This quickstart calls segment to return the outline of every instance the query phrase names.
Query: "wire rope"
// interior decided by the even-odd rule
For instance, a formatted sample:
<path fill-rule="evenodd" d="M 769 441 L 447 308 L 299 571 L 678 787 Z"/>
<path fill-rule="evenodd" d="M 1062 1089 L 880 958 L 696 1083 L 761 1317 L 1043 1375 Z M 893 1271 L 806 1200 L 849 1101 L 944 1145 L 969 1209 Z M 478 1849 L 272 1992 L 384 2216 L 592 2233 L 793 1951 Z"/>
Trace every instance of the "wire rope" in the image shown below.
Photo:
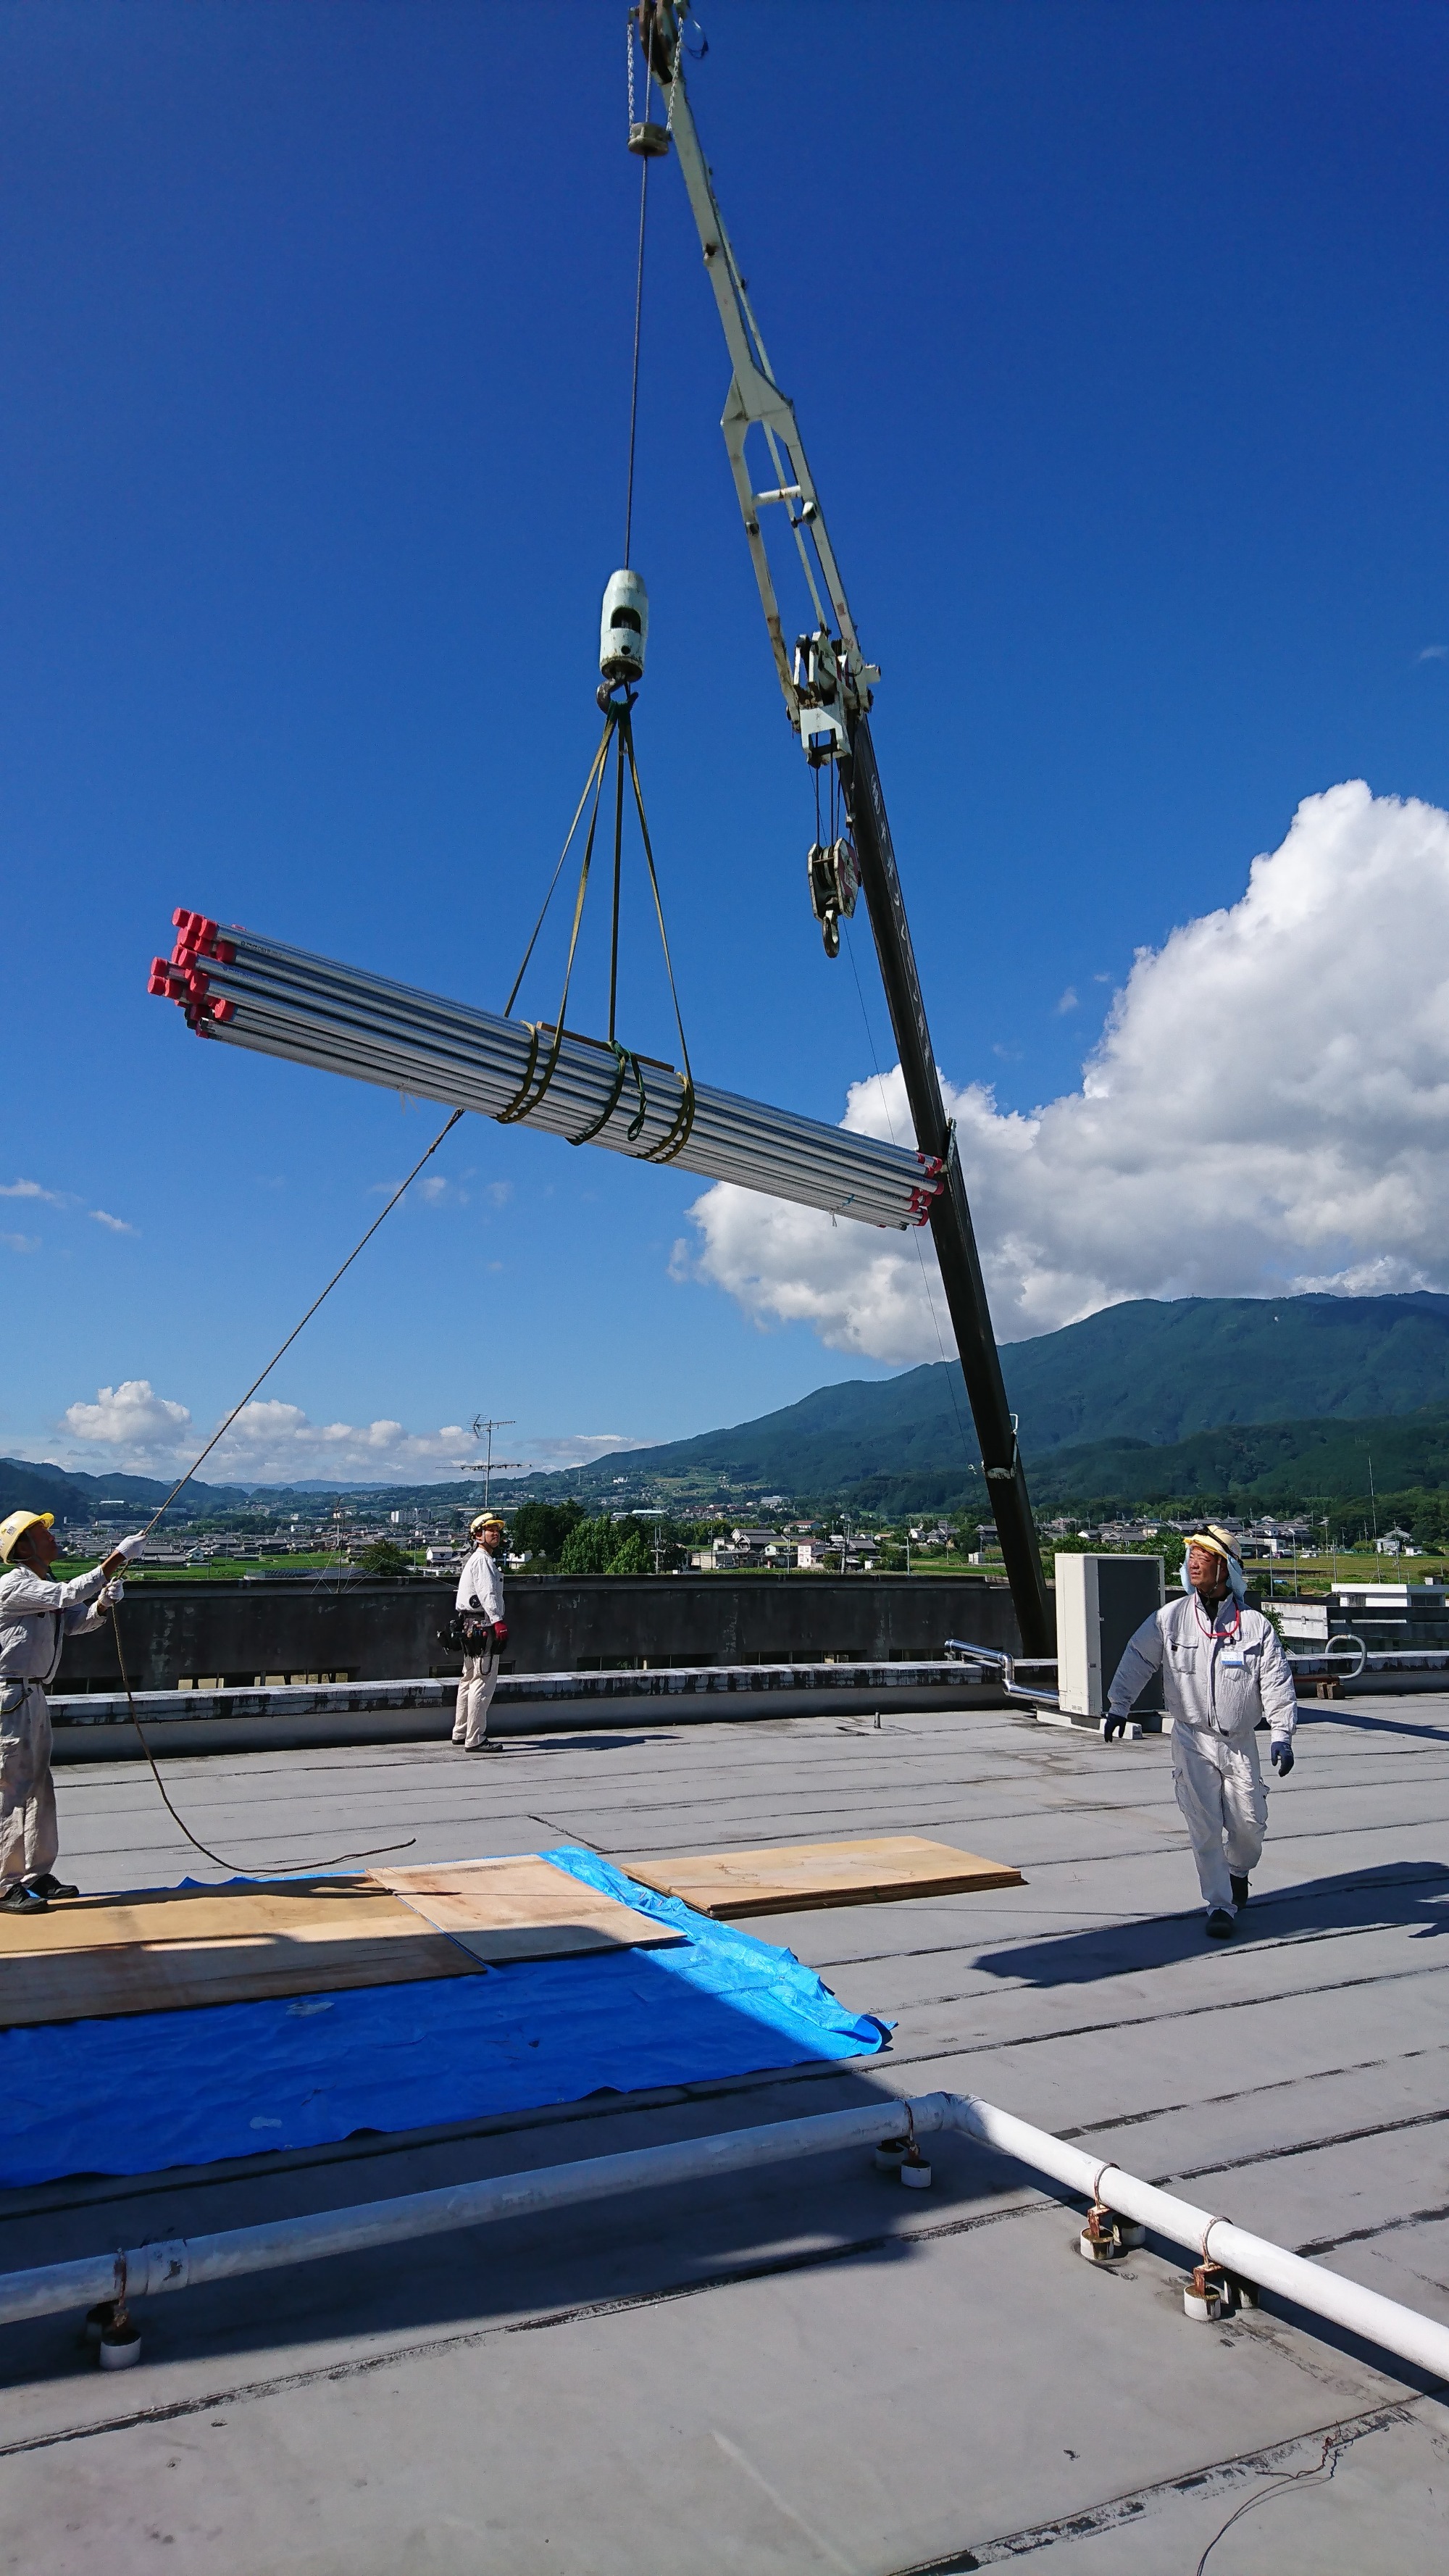
<path fill-rule="evenodd" d="M 641 177 L 634 313 L 623 563 L 625 570 L 630 566 L 644 270 L 646 234 L 647 198 L 650 153 L 641 152 Z M 626 39 L 630 133 L 632 142 L 635 120 L 633 41 L 634 18 L 631 10 L 626 21 Z M 653 68 L 648 45 L 644 44 L 645 83 L 642 125 L 648 124 Z M 672 82 L 670 116 L 672 122 Z"/>
<path fill-rule="evenodd" d="M 644 275 L 649 157 L 641 158 L 641 177 L 629 425 L 623 565 L 628 570 L 631 560 L 632 516 L 634 487 L 643 283 Z"/>

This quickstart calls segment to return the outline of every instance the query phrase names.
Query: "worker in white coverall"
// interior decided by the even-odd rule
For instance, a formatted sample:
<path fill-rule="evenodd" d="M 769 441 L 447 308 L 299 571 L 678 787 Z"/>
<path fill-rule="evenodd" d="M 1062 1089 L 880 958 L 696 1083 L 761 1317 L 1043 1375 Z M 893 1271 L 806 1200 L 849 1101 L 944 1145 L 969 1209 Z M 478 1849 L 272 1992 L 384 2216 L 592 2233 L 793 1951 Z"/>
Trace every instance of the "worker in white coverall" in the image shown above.
<path fill-rule="evenodd" d="M 1267 1797 L 1254 1736 L 1261 1720 L 1269 1722 L 1271 1763 L 1282 1779 L 1293 1769 L 1296 1696 L 1292 1671 L 1273 1625 L 1261 1612 L 1247 1605 L 1244 1572 L 1228 1535 L 1214 1524 L 1189 1538 L 1182 1571 L 1183 1596 L 1162 1606 L 1130 1638 L 1111 1685 L 1104 1737 L 1123 1733 L 1131 1707 L 1152 1678 L 1162 1672 L 1166 1713 L 1172 1722 L 1172 1764 L 1176 1796 L 1188 1829 L 1207 1913 L 1205 1932 L 1213 1939 L 1232 1938 L 1237 1913 L 1248 1901 L 1250 1875 L 1260 1859 L 1267 1820 Z"/>
<path fill-rule="evenodd" d="M 458 1689 L 452 1741 L 470 1752 L 489 1749 L 488 1714 L 498 1677 L 500 1653 L 507 1640 L 502 1581 L 498 1560 L 505 1544 L 504 1524 L 495 1516 L 485 1513 L 469 1524 L 474 1546 L 462 1569 L 455 1602 L 463 1632 L 464 1654 L 462 1676 Z"/>
<path fill-rule="evenodd" d="M 79 1890 L 54 1876 L 59 1829 L 51 1770 L 51 1724 L 46 1691 L 57 1673 L 66 1636 L 98 1628 L 123 1591 L 117 1578 L 142 1544 L 141 1536 L 124 1541 L 92 1572 L 61 1583 L 51 1580 L 49 1570 L 58 1552 L 51 1515 L 20 1509 L 0 1523 L 0 1908 L 8 1912 L 39 1913 L 52 1898 L 74 1898 Z"/>

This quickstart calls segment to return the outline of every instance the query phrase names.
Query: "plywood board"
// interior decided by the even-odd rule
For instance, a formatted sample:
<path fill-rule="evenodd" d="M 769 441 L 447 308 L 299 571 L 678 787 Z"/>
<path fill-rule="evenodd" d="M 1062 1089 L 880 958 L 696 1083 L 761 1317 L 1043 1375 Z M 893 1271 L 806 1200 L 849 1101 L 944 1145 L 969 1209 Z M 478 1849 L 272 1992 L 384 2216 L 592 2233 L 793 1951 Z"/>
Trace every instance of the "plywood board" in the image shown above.
<path fill-rule="evenodd" d="M 1019 1870 L 923 1837 L 906 1835 L 870 1839 L 812 1843 L 627 1862 L 627 1873 L 642 1884 L 682 1899 L 708 1917 L 728 1919 L 825 1907 L 980 1891 L 1023 1884 Z"/>
<path fill-rule="evenodd" d="M 340 1990 L 478 1973 L 479 1961 L 423 1921 L 415 1910 L 362 1878 L 286 1882 L 244 1888 L 146 1891 L 117 1898 L 87 1898 L 54 1905 L 46 1915 L 0 1917 L 0 2028 Z"/>
<path fill-rule="evenodd" d="M 452 1936 L 477 1959 L 494 1964 L 672 1944 L 685 1935 L 601 1893 L 539 1856 L 519 1855 L 458 1864 L 373 1873 L 376 1882 L 402 1898 L 430 1924 Z"/>

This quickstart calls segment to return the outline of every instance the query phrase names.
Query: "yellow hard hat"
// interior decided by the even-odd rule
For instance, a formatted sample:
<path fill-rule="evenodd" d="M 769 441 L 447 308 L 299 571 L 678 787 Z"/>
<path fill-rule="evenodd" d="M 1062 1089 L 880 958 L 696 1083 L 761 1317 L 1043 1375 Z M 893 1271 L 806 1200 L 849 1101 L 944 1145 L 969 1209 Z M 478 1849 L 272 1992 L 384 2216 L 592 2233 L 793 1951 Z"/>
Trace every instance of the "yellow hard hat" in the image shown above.
<path fill-rule="evenodd" d="M 39 1525 L 53 1530 L 55 1516 L 51 1513 L 39 1513 L 19 1508 L 10 1514 L 0 1525 L 0 1560 L 10 1561 L 15 1546 L 28 1528 Z"/>
<path fill-rule="evenodd" d="M 469 1535 L 476 1535 L 491 1526 L 505 1532 L 506 1525 L 500 1515 L 491 1509 L 476 1516 L 469 1524 Z"/>

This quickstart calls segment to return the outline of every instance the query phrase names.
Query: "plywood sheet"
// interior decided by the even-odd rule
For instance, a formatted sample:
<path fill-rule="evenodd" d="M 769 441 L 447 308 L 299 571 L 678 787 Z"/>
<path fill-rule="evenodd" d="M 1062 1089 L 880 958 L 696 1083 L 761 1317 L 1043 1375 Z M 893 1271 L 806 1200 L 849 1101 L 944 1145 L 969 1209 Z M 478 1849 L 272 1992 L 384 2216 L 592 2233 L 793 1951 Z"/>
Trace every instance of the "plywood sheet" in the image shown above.
<path fill-rule="evenodd" d="M 671 1944 L 686 1936 L 599 1892 L 539 1856 L 520 1855 L 459 1864 L 373 1873 L 377 1883 L 405 1900 L 425 1921 L 450 1935 L 475 1958 L 493 1964 Z"/>
<path fill-rule="evenodd" d="M 287 1881 L 244 1888 L 147 1891 L 116 1898 L 86 1898 L 58 1904 L 36 1918 L 0 1915 L 0 2027 L 149 2012 L 478 1973 L 479 1962 L 386 1891 L 356 1877 L 348 1880 Z"/>
<path fill-rule="evenodd" d="M 919 1836 L 907 1835 L 868 1839 L 810 1843 L 623 1863 L 639 1883 L 682 1899 L 707 1917 L 728 1919 L 825 1907 L 970 1892 L 1023 1884 L 1019 1870 Z"/>

